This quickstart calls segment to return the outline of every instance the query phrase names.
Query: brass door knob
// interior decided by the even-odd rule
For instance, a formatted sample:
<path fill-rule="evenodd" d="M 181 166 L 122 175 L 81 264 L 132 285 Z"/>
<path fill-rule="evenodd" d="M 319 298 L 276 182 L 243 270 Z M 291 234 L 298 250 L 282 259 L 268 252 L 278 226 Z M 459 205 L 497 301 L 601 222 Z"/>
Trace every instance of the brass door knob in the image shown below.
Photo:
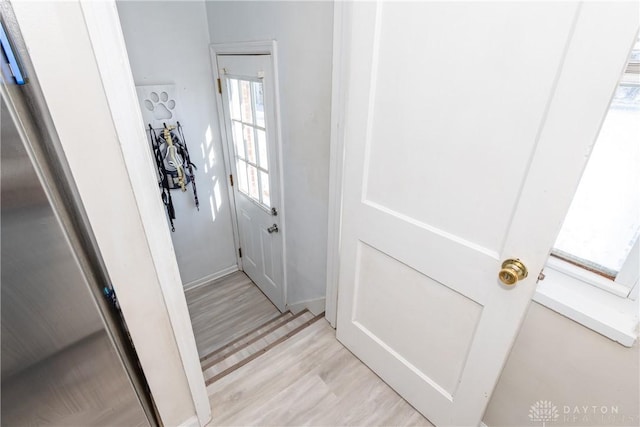
<path fill-rule="evenodd" d="M 525 265 L 518 259 L 508 259 L 502 263 L 502 268 L 499 273 L 498 278 L 499 276 L 500 281 L 506 285 L 511 286 L 515 285 L 518 281 L 523 279 L 528 276 L 528 271 Z"/>

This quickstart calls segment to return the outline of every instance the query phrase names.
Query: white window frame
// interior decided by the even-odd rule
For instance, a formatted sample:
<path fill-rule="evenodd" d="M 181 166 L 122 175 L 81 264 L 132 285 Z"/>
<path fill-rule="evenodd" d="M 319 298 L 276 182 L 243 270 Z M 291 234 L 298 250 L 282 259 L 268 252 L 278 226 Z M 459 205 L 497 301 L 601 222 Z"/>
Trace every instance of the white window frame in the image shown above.
<path fill-rule="evenodd" d="M 620 297 L 625 298 L 630 297 L 633 289 L 637 286 L 640 273 L 640 239 L 638 239 L 629 253 L 627 258 L 621 269 L 613 280 L 552 255 L 549 258 L 546 267 L 552 269 L 588 284 L 604 290 Z"/>
<path fill-rule="evenodd" d="M 627 347 L 632 347 L 637 340 L 640 317 L 640 308 L 638 296 L 640 269 L 640 238 L 634 245 L 615 281 L 553 256 L 549 257 L 544 271 L 545 279 L 539 282 L 533 300 Z"/>
<path fill-rule="evenodd" d="M 640 239 L 637 239 L 621 269 L 613 280 L 556 257 L 550 256 L 544 270 L 545 279 L 539 282 L 533 300 L 627 347 L 633 346 L 638 337 L 640 318 L 639 282 L 640 270 Z M 640 83 L 638 62 L 629 62 L 618 85 L 636 85 Z"/>
<path fill-rule="evenodd" d="M 637 282 L 627 297 L 622 297 L 589 282 L 568 274 L 548 264 L 544 272 L 545 279 L 539 282 L 533 300 L 627 347 L 632 347 L 636 341 L 638 336 L 639 313 L 638 288 Z M 561 260 L 560 263 L 572 265 Z"/>

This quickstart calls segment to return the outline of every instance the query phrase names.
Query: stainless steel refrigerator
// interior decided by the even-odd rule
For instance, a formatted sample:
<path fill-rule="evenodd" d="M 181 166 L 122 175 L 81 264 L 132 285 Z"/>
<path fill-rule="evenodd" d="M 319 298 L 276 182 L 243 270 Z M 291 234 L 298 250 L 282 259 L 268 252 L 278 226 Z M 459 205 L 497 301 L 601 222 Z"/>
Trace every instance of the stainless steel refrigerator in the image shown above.
<path fill-rule="evenodd" d="M 46 425 L 69 426 L 107 425 L 114 426 L 141 426 L 158 424 L 153 404 L 109 282 L 73 183 L 24 46 L 8 5 L 4 2 L 1 7 L 4 36 L 2 51 L 2 90 L 0 150 L 1 160 L 1 425 L 7 426 Z M 12 54 L 22 76 L 17 76 L 10 63 Z"/>

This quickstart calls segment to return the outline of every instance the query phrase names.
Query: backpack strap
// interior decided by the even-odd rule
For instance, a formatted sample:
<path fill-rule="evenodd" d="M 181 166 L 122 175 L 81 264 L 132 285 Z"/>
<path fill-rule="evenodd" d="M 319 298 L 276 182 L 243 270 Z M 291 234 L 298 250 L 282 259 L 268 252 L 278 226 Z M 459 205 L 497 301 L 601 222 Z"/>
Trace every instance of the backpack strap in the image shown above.
<path fill-rule="evenodd" d="M 161 199 L 166 208 L 168 217 L 171 227 L 171 231 L 175 233 L 174 219 L 176 218 L 174 206 L 173 204 L 169 187 L 168 178 L 164 166 L 163 160 L 160 151 L 160 143 L 159 138 L 156 134 L 151 124 L 149 124 L 149 134 L 160 180 L 158 185 L 161 189 Z"/>
<path fill-rule="evenodd" d="M 182 146 L 184 151 L 184 155 L 183 157 L 189 171 L 189 174 L 191 177 L 192 186 L 196 208 L 197 208 L 199 212 L 199 203 L 195 179 L 195 175 L 193 171 L 195 169 L 197 170 L 196 166 L 192 162 L 188 150 L 186 141 L 183 134 L 182 127 L 179 121 L 177 121 L 177 127 L 179 134 L 180 138 L 182 141 Z"/>

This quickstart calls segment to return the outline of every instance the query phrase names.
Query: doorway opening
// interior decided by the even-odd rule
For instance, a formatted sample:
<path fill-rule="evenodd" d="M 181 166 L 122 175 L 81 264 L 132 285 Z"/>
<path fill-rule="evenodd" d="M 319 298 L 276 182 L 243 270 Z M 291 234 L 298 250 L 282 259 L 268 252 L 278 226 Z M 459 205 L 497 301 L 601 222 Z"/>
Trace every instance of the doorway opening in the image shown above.
<path fill-rule="evenodd" d="M 199 210 L 195 200 L 192 183 L 185 180 L 186 191 L 169 189 L 175 211 L 175 232 L 171 232 L 171 242 L 180 272 L 183 289 L 189 304 L 191 295 L 200 294 L 213 283 L 240 270 L 246 272 L 280 311 L 285 310 L 284 240 L 285 236 L 284 211 L 281 201 L 279 148 L 275 145 L 265 157 L 263 140 L 270 144 L 278 140 L 275 109 L 271 113 L 258 102 L 257 96 L 262 94 L 265 106 L 275 105 L 275 55 L 273 43 L 252 43 L 244 52 L 232 51 L 235 47 L 228 45 L 224 54 L 242 53 L 268 60 L 264 69 L 258 67 L 253 75 L 227 65 L 236 75 L 252 82 L 248 87 L 260 92 L 248 93 L 249 99 L 255 99 L 250 119 L 245 116 L 239 123 L 253 139 L 243 143 L 244 175 L 238 176 L 234 152 L 229 155 L 221 94 L 217 90 L 217 66 L 209 55 L 211 40 L 203 31 L 207 23 L 201 19 L 201 7 L 186 7 L 174 2 L 154 6 L 122 2 L 117 5 L 137 92 L 140 110 L 153 115 L 152 125 L 159 137 L 165 123 L 168 127 L 180 125 L 180 141 L 186 142 L 194 170 Z M 190 305 L 191 326 L 214 310 L 213 306 Z M 182 29 L 174 32 L 161 32 L 152 40 L 144 35 L 154 32 L 156 28 L 169 26 Z M 211 347 L 197 342 L 199 356 L 204 356 Z M 246 301 L 235 299 L 226 301 L 239 307 Z M 244 194 L 235 190 L 245 176 L 243 183 Z M 158 44 L 166 54 L 160 62 Z M 230 80 L 221 75 L 221 85 Z M 208 319 L 214 329 L 217 320 Z M 244 205 L 235 201 L 243 197 Z M 147 120 L 141 126 L 148 129 Z M 246 228 L 254 233 L 242 233 Z M 236 186 L 231 188 L 231 178 Z"/>
<path fill-rule="evenodd" d="M 218 83 L 218 103 L 219 121 L 225 149 L 225 163 L 230 179 L 229 194 L 238 259 L 238 265 L 281 312 L 285 310 L 286 279 L 285 275 L 284 218 L 278 121 L 277 83 L 275 69 L 275 42 L 266 42 L 258 46 L 254 43 L 250 44 L 215 45 L 211 47 L 212 64 Z"/>

